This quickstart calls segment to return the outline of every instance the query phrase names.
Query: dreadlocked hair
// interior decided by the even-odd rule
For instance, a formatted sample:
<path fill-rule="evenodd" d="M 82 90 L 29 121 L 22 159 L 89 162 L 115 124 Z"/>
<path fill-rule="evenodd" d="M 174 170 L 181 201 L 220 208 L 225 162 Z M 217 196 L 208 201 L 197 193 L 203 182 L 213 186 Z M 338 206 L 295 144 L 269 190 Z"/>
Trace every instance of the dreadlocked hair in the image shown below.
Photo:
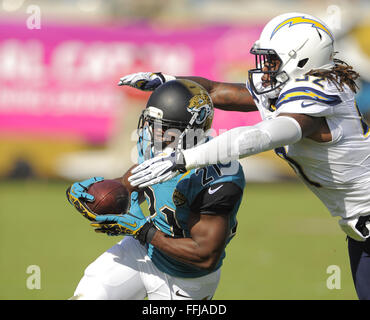
<path fill-rule="evenodd" d="M 357 92 L 358 86 L 355 81 L 361 76 L 355 71 L 354 71 L 352 66 L 349 65 L 345 62 L 339 59 L 334 58 L 334 66 L 331 70 L 319 69 L 314 69 L 305 74 L 326 79 L 327 80 L 332 83 L 334 83 L 338 90 L 342 91 L 345 84 L 355 93 Z"/>

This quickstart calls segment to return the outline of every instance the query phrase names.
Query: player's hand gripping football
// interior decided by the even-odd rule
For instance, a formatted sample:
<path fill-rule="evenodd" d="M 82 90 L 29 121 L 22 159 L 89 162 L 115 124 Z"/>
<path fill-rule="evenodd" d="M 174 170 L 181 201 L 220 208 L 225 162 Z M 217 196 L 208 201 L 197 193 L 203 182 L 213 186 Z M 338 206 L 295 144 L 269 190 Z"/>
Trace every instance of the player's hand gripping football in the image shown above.
<path fill-rule="evenodd" d="M 132 236 L 139 240 L 140 243 L 144 245 L 145 243 L 150 242 L 156 230 L 153 223 L 150 219 L 145 217 L 141 211 L 139 211 L 135 215 L 129 212 L 125 214 L 121 215 L 106 215 L 96 216 L 96 222 L 91 223 L 91 226 L 96 227 L 95 231 L 99 233 L 105 233 L 111 236 L 126 235 Z"/>
<path fill-rule="evenodd" d="M 167 181 L 171 179 L 180 173 L 186 172 L 185 161 L 182 153 L 180 149 L 177 149 L 170 154 L 163 154 L 155 157 L 151 159 L 145 161 L 136 167 L 131 171 L 132 175 L 128 179 L 128 180 L 132 186 L 142 188 L 151 185 Z"/>
<path fill-rule="evenodd" d="M 139 73 L 130 74 L 123 77 L 119 79 L 118 86 L 126 85 L 144 91 L 152 91 L 162 84 L 168 81 L 177 79 L 174 76 L 163 74 L 160 72 L 155 73 L 149 72 L 137 72 Z"/>
<path fill-rule="evenodd" d="M 66 194 L 68 201 L 86 218 L 91 221 L 94 221 L 97 216 L 85 205 L 84 201 L 93 202 L 94 200 L 94 196 L 86 192 L 89 187 L 93 184 L 100 181 L 105 179 L 101 177 L 94 177 L 89 179 L 79 182 L 74 183 L 67 189 Z"/>

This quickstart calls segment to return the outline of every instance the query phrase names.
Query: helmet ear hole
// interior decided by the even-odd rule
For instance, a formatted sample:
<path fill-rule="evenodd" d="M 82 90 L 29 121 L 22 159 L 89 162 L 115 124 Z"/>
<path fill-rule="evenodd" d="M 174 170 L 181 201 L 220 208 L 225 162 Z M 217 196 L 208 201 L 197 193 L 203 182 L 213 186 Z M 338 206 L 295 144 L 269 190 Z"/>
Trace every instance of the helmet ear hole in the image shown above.
<path fill-rule="evenodd" d="M 307 63 L 309 59 L 307 58 L 300 60 L 297 65 L 299 68 L 303 68 Z"/>

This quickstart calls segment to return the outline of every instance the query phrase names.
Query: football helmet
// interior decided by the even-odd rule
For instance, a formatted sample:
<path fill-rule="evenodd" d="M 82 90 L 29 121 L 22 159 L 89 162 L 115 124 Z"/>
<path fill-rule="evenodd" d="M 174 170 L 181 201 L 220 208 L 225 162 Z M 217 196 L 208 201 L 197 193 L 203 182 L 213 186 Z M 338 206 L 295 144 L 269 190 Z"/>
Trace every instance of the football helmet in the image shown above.
<path fill-rule="evenodd" d="M 286 13 L 273 18 L 264 28 L 259 39 L 255 42 L 250 51 L 251 54 L 255 55 L 256 68 L 249 71 L 248 78 L 251 89 L 257 94 L 261 94 L 270 93 L 270 98 L 276 98 L 284 85 L 289 79 L 301 77 L 312 69 L 329 69 L 334 66 L 333 58 L 334 54 L 334 38 L 333 34 L 328 27 L 319 19 L 310 15 L 302 13 Z"/>
<path fill-rule="evenodd" d="M 180 79 L 182 80 L 173 80 L 160 85 L 150 96 L 146 106 L 139 119 L 138 128 L 139 140 L 141 143 L 141 151 L 145 159 L 147 159 L 162 152 L 166 148 L 175 148 L 179 146 L 183 149 L 193 147 L 206 139 L 207 132 L 211 127 L 213 118 L 214 110 L 212 101 L 208 93 L 202 86 L 195 82 L 190 80 Z"/>

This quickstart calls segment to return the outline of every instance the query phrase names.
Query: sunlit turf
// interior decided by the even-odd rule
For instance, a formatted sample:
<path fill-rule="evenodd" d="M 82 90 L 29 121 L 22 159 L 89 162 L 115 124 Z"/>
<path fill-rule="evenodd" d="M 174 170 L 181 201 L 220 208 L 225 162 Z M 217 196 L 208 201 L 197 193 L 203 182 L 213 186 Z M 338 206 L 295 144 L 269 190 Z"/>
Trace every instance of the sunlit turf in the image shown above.
<path fill-rule="evenodd" d="M 336 219 L 331 217 L 326 209 L 305 186 L 299 183 L 277 183 L 273 184 L 249 184 L 245 192 L 242 205 L 238 214 L 238 232 L 227 248 L 227 254 L 222 271 L 221 280 L 214 299 L 356 299 L 349 268 L 345 237 L 338 227 Z M 68 186 L 68 182 L 49 182 L 21 181 L 21 182 L 0 182 L 1 223 L 0 242 L 0 299 L 66 299 L 70 297 L 83 273 L 84 267 L 120 239 L 95 233 L 87 221 L 78 214 L 66 201 L 65 190 Z M 38 265 L 41 271 L 41 289 L 27 289 L 27 279 L 32 275 L 27 273 L 27 268 L 31 265 Z M 327 289 L 327 280 L 331 274 L 327 273 L 327 268 L 333 264 L 340 268 L 340 289 Z"/>

